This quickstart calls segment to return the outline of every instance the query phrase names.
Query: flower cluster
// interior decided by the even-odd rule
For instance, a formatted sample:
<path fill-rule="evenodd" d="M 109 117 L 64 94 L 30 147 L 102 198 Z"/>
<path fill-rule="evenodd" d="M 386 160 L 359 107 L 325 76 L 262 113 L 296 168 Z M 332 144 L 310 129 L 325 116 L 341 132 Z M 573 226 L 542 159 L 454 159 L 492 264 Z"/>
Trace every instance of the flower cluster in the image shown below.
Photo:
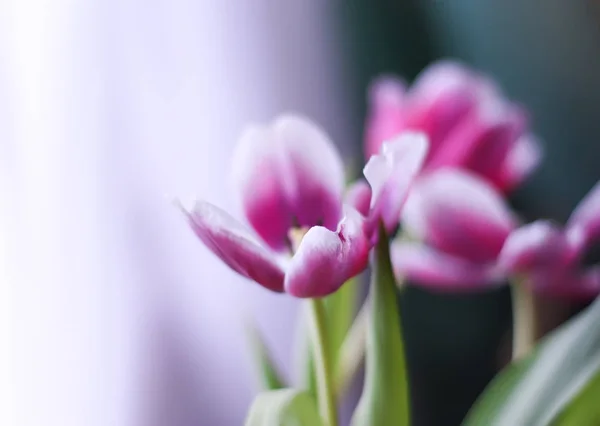
<path fill-rule="evenodd" d="M 233 179 L 247 227 L 208 201 L 198 201 L 190 210 L 180 207 L 197 237 L 232 270 L 270 290 L 307 299 L 311 356 L 307 373 L 315 387 L 307 392 L 305 386 L 288 386 L 277 373 L 265 345 L 260 344 L 259 365 L 270 391 L 258 395 L 250 409 L 246 425 L 282 424 L 291 420 L 295 424 L 338 426 L 337 402 L 366 353 L 363 393 L 351 419 L 351 425 L 410 424 L 410 390 L 395 288 L 403 282 L 445 292 L 482 291 L 510 283 L 513 296 L 513 363 L 530 354 L 539 335 L 535 293 L 564 298 L 591 299 L 600 294 L 600 265 L 586 266 L 586 255 L 600 239 L 600 186 L 599 182 L 576 208 L 564 227 L 544 219 L 526 224 L 508 204 L 506 196 L 536 169 L 543 155 L 539 143 L 529 130 L 526 111 L 508 98 L 490 79 L 452 61 L 430 65 L 410 88 L 398 78 L 380 78 L 370 87 L 365 139 L 366 164 L 361 178 L 346 186 L 342 159 L 325 131 L 304 116 L 284 115 L 267 125 L 247 127 L 236 146 L 233 161 Z M 370 260 L 372 268 L 368 299 L 351 326 L 347 313 L 355 286 L 348 286 L 333 299 L 322 301 L 367 267 Z M 543 367 L 551 364 L 547 355 L 565 342 L 543 345 Z M 331 340 L 331 332 L 344 336 L 344 343 Z M 511 384 L 518 383 L 513 370 L 509 370 Z M 569 338 L 570 345 L 579 346 L 580 340 Z M 495 387 L 489 397 L 498 400 Z M 528 372 L 522 377 L 542 377 Z M 584 336 L 577 321 L 577 335 Z M 568 352 L 560 352 L 560 363 Z"/>
<path fill-rule="evenodd" d="M 582 268 L 584 254 L 600 236 L 600 186 L 596 186 L 574 213 L 564 229 L 545 220 L 523 225 L 504 198 L 531 173 L 541 160 L 541 150 L 536 138 L 530 133 L 525 109 L 510 101 L 491 80 L 455 62 L 440 62 L 427 68 L 410 88 L 398 78 L 387 77 L 376 80 L 369 92 L 370 110 L 366 122 L 365 151 L 368 159 L 363 178 L 344 189 L 343 163 L 328 135 L 314 123 L 299 116 L 288 115 L 278 118 L 270 125 L 247 128 L 240 140 L 233 159 L 234 181 L 250 230 L 217 207 L 202 200 L 185 214 L 198 237 L 233 270 L 271 290 L 305 298 L 323 297 L 337 290 L 343 283 L 366 268 L 370 250 L 376 242 L 380 223 L 391 238 L 401 228 L 391 245 L 392 263 L 397 276 L 428 287 L 450 291 L 485 289 L 506 282 L 507 278 L 522 277 L 538 291 L 561 296 L 592 297 L 600 293 L 600 267 Z"/>

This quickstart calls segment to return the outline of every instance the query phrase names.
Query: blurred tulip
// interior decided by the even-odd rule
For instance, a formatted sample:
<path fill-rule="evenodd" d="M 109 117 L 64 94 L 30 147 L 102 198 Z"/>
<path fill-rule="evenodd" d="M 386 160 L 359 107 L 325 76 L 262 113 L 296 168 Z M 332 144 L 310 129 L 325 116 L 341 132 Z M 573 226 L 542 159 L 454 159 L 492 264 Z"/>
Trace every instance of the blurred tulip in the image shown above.
<path fill-rule="evenodd" d="M 506 239 L 517 225 L 517 220 L 500 194 L 489 184 L 475 175 L 456 169 L 445 169 L 430 174 L 419 179 L 415 184 L 402 216 L 402 222 L 405 233 L 419 242 L 395 241 L 392 247 L 392 259 L 397 276 L 407 278 L 428 287 L 451 290 L 480 288 L 501 281 L 502 277 L 497 266 L 498 258 Z"/>
<path fill-rule="evenodd" d="M 424 70 L 409 90 L 401 80 L 390 77 L 380 78 L 374 82 L 369 92 L 370 108 L 366 128 L 365 152 L 368 158 L 376 153 L 384 142 L 407 130 L 424 132 L 429 137 L 430 147 L 424 170 L 428 172 L 447 167 L 463 168 L 472 171 L 487 180 L 499 190 L 506 192 L 519 185 L 537 166 L 541 157 L 541 149 L 536 139 L 527 132 L 527 118 L 523 109 L 507 100 L 500 91 L 491 81 L 456 62 L 441 61 Z"/>
<path fill-rule="evenodd" d="M 364 218 L 354 209 L 348 206 L 342 211 L 343 172 L 341 159 L 327 136 L 314 124 L 302 118 L 286 116 L 276 120 L 272 126 L 266 128 L 254 127 L 244 133 L 237 148 L 233 163 L 236 183 L 241 195 L 245 213 L 257 236 L 219 208 L 201 200 L 189 211 L 184 210 L 194 231 L 207 247 L 227 264 L 231 269 L 273 291 L 280 292 L 285 291 L 296 297 L 322 297 L 335 291 L 346 281 L 367 267 L 369 243 L 364 232 Z M 260 236 L 267 246 L 261 244 Z"/>
<path fill-rule="evenodd" d="M 600 265 L 589 268 L 582 267 L 582 262 L 588 249 L 600 239 L 600 183 L 598 183 L 576 208 L 564 228 L 549 221 L 539 220 L 513 231 L 507 240 L 500 255 L 500 265 L 506 273 L 525 277 L 537 291 L 553 296 L 583 299 L 594 297 L 600 293 Z"/>

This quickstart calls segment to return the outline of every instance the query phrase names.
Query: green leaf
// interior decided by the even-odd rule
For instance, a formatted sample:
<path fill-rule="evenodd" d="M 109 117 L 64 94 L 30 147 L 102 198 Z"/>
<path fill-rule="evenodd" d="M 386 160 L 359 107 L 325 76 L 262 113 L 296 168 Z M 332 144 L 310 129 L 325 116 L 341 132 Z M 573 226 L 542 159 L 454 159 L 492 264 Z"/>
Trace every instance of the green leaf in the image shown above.
<path fill-rule="evenodd" d="M 495 424 L 500 425 L 522 425 L 541 426 L 550 425 L 569 404 L 600 371 L 600 297 L 591 306 L 546 337 L 531 355 L 502 371 L 491 383 L 474 406 L 463 424 L 467 426 L 474 426 Z"/>
<path fill-rule="evenodd" d="M 477 400 L 476 404 L 472 408 L 468 418 L 464 425 L 485 425 L 487 421 L 497 415 L 497 411 L 507 400 L 510 394 L 514 389 L 524 373 L 528 370 L 535 358 L 530 356 L 511 364 L 504 369 L 501 374 L 497 375 L 494 379 L 488 386 L 485 392 L 486 396 Z"/>
<path fill-rule="evenodd" d="M 280 389 L 259 394 L 252 403 L 250 410 L 245 423 L 246 426 L 322 426 L 322 420 L 320 419 L 314 399 L 306 392 L 293 389 Z"/>
<path fill-rule="evenodd" d="M 317 385 L 315 369 L 313 355 L 312 342 L 309 341 L 307 345 L 307 351 L 305 359 L 305 382 L 306 390 L 316 399 L 318 398 L 317 389 Z"/>
<path fill-rule="evenodd" d="M 255 325 L 250 325 L 247 329 L 247 334 L 257 368 L 259 372 L 263 387 L 268 390 L 272 390 L 284 388 L 287 386 L 278 371 L 272 358 L 265 342 L 261 334 Z"/>
<path fill-rule="evenodd" d="M 365 382 L 362 395 L 352 421 L 352 426 L 408 426 L 410 421 L 408 383 L 402 334 L 396 296 L 396 286 L 389 255 L 389 242 L 382 227 L 379 232 L 379 240 L 374 250 L 372 278 L 369 295 L 371 307 L 367 335 Z"/>
<path fill-rule="evenodd" d="M 600 425 L 600 374 L 596 374 L 592 380 L 588 384 L 559 416 L 553 424 L 556 426 L 595 426 Z"/>

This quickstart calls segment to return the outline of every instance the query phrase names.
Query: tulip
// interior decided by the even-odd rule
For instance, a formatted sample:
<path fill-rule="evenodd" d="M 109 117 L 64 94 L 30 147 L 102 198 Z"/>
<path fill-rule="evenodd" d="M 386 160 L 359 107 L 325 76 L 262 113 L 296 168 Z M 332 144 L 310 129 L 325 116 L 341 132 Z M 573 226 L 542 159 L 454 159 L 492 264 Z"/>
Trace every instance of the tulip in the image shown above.
<path fill-rule="evenodd" d="M 412 242 L 399 239 L 392 244 L 392 260 L 395 272 L 399 279 L 407 278 L 427 287 L 444 290 L 467 290 L 488 287 L 501 282 L 503 277 L 498 266 L 498 257 L 506 240 L 517 225 L 517 220 L 500 194 L 488 183 L 474 174 L 459 169 L 444 169 L 422 177 L 414 184 L 411 195 L 404 209 L 402 220 L 404 233 L 417 240 Z"/>
<path fill-rule="evenodd" d="M 203 243 L 234 271 L 275 292 L 285 292 L 300 298 L 325 296 L 335 291 L 347 280 L 366 268 L 370 246 L 363 229 L 364 219 L 354 208 L 342 204 L 343 182 L 344 178 L 342 162 L 333 144 L 322 130 L 309 121 L 299 117 L 285 116 L 278 119 L 269 127 L 252 127 L 242 134 L 233 159 L 234 178 L 246 218 L 253 229 L 248 229 L 221 209 L 205 201 L 198 201 L 192 209 L 184 211 L 191 227 Z"/>
<path fill-rule="evenodd" d="M 390 77 L 383 77 L 375 81 L 369 90 L 370 106 L 366 128 L 365 152 L 368 158 L 378 152 L 382 143 L 405 131 L 418 131 L 426 134 L 431 144 L 424 168 L 425 173 L 449 167 L 466 169 L 489 181 L 496 189 L 506 193 L 519 185 L 537 166 L 541 157 L 541 150 L 535 137 L 528 133 L 526 115 L 520 107 L 508 101 L 493 83 L 458 63 L 447 61 L 441 61 L 424 70 L 409 90 L 401 80 Z"/>
<path fill-rule="evenodd" d="M 565 227 L 561 227 L 554 223 L 546 220 L 539 220 L 513 231 L 507 240 L 499 257 L 502 269 L 508 274 L 525 277 L 535 291 L 552 296 L 579 299 L 587 299 L 597 296 L 600 291 L 600 265 L 586 268 L 582 265 L 586 253 L 600 238 L 600 183 L 598 183 L 574 210 Z"/>

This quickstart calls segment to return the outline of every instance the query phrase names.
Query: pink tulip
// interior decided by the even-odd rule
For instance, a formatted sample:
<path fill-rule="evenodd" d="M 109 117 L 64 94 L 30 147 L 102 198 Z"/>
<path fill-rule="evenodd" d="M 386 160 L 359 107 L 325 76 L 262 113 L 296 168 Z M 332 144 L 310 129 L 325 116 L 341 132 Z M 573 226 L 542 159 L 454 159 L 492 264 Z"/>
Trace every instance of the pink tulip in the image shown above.
<path fill-rule="evenodd" d="M 540 220 L 524 226 L 511 233 L 504 246 L 500 255 L 500 263 L 505 273 L 520 276 L 524 276 L 537 291 L 553 296 L 575 298 L 588 298 L 597 296 L 600 292 L 600 266 L 588 268 L 582 267 L 582 261 L 587 250 L 600 239 L 600 183 L 598 183 L 575 209 L 566 226 L 562 228 L 552 222 Z"/>
<path fill-rule="evenodd" d="M 286 292 L 297 297 L 322 297 L 335 291 L 347 280 L 366 268 L 370 246 L 364 231 L 364 217 L 351 207 L 342 207 L 343 184 L 344 180 L 342 162 L 332 143 L 323 131 L 309 121 L 299 117 L 285 116 L 278 119 L 269 127 L 252 127 L 243 134 L 235 153 L 233 163 L 235 183 L 240 194 L 244 212 L 254 232 L 245 227 L 219 208 L 201 200 L 189 211 L 184 210 L 192 228 L 205 245 L 235 271 L 276 292 Z"/>
<path fill-rule="evenodd" d="M 456 169 L 444 169 L 422 177 L 414 184 L 411 195 L 403 211 L 402 222 L 405 233 L 419 242 L 395 241 L 392 245 L 392 262 L 397 275 L 415 281 L 419 284 L 433 288 L 450 290 L 471 289 L 492 285 L 503 280 L 497 265 L 498 257 L 507 238 L 517 225 L 517 220 L 501 196 L 490 184 L 473 174 Z"/>
<path fill-rule="evenodd" d="M 467 169 L 487 180 L 499 190 L 505 192 L 519 185 L 538 165 L 541 155 L 541 151 L 537 140 L 527 132 L 526 115 L 520 107 L 506 100 L 495 85 L 485 78 L 455 62 L 443 61 L 432 65 L 422 73 L 408 91 L 402 81 L 385 76 L 374 82 L 370 90 L 370 111 L 367 120 L 365 150 L 367 158 L 377 153 L 382 143 L 407 130 L 425 132 L 431 144 L 425 165 L 425 173 L 446 167 L 455 167 Z"/>

